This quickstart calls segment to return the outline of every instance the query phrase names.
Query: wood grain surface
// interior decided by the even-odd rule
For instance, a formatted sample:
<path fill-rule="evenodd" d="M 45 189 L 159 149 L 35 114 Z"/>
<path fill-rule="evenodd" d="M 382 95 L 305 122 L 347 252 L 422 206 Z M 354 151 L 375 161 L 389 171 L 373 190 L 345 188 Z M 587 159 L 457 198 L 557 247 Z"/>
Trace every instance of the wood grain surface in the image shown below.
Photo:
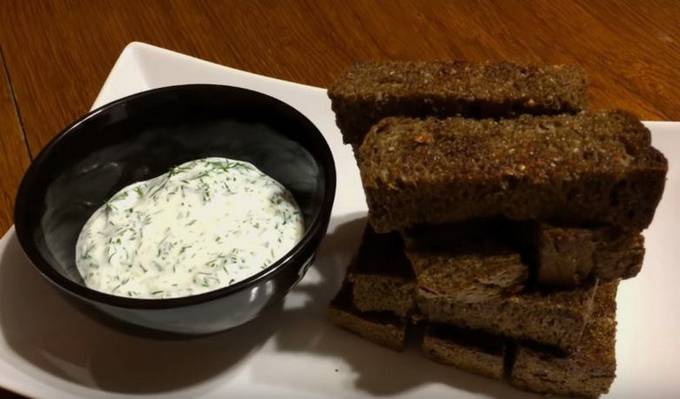
<path fill-rule="evenodd" d="M 0 54 L 5 55 L 0 73 L 0 235 L 10 224 L 13 198 L 19 178 L 27 166 L 30 154 L 35 154 L 68 123 L 87 111 L 121 50 L 131 41 L 142 41 L 240 69 L 312 85 L 325 86 L 353 61 L 371 59 L 504 59 L 527 63 L 579 63 L 585 67 L 591 78 L 591 103 L 594 108 L 627 108 L 645 119 L 680 120 L 680 4 L 677 0 L 559 1 L 506 0 L 502 1 L 350 0 L 248 1 L 188 0 L 0 0 Z"/>
<path fill-rule="evenodd" d="M 0 236 L 4 235 L 5 231 L 11 226 L 15 192 L 23 173 L 30 161 L 28 150 L 25 142 L 11 88 L 1 51 L 0 52 L 0 174 Z M 23 398 L 24 397 L 0 387 L 0 398 L 7 399 Z"/>
<path fill-rule="evenodd" d="M 17 187 L 22 175 L 29 163 L 30 159 L 17 113 L 17 109 L 15 105 L 10 84 L 3 61 L 2 53 L 0 52 L 0 176 L 0 237 L 12 223 L 13 205 Z"/>

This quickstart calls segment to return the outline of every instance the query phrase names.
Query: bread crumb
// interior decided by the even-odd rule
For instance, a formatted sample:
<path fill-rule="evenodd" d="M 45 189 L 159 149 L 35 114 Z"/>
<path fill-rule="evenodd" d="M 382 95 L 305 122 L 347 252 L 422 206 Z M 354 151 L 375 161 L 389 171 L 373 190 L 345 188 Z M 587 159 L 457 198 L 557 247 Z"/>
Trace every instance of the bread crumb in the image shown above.
<path fill-rule="evenodd" d="M 414 139 L 415 142 L 421 144 L 429 144 L 433 143 L 434 139 L 434 138 L 430 133 L 424 132 L 416 135 Z"/>

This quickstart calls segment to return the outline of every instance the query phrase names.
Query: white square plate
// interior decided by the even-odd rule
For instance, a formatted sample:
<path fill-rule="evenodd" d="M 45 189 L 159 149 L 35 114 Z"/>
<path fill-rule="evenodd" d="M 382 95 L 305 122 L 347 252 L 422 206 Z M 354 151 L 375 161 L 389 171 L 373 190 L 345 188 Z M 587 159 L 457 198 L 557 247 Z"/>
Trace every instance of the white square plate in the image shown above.
<path fill-rule="evenodd" d="M 87 318 L 65 301 L 27 262 L 11 229 L 0 241 L 0 385 L 32 397 L 49 398 L 155 397 L 174 398 L 271 397 L 363 397 L 367 396 L 473 398 L 491 397 L 524 398 L 537 396 L 512 389 L 503 383 L 479 377 L 428 361 L 413 347 L 400 354 L 376 346 L 330 325 L 325 318 L 326 305 L 337 289 L 360 236 L 366 210 L 358 172 L 351 150 L 342 144 L 325 90 L 240 71 L 141 43 L 132 43 L 123 51 L 92 107 L 138 92 L 164 86 L 189 83 L 216 83 L 243 87 L 269 94 L 296 107 L 318 126 L 331 146 L 338 170 L 338 189 L 329 232 L 309 273 L 286 299 L 283 309 L 275 310 L 247 325 L 217 336 L 185 341 L 158 341 L 124 335 Z M 619 291 L 618 334 L 617 338 L 618 374 L 609 397 L 680 397 L 680 320 L 678 288 L 680 281 L 680 246 L 677 241 L 680 236 L 680 176 L 674 164 L 680 161 L 680 123 L 650 122 L 654 144 L 669 157 L 671 166 L 665 193 L 651 228 L 646 231 L 647 254 L 642 272 L 637 278 L 623 282 Z"/>

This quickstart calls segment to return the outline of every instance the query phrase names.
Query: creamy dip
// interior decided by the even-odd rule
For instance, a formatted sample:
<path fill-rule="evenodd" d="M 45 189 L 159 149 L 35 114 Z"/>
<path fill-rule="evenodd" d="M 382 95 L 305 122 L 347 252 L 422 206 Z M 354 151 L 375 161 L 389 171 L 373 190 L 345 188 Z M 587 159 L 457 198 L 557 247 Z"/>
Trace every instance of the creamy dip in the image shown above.
<path fill-rule="evenodd" d="M 282 185 L 249 163 L 222 158 L 207 158 L 188 162 L 173 168 L 167 173 L 152 179 L 135 183 L 122 189 L 92 215 L 81 231 L 76 246 L 76 265 L 87 286 L 99 291 L 120 296 L 140 298 L 167 298 L 193 295 L 229 286 L 261 271 L 279 259 L 298 243 L 304 232 L 304 222 L 300 210 L 293 197 Z"/>

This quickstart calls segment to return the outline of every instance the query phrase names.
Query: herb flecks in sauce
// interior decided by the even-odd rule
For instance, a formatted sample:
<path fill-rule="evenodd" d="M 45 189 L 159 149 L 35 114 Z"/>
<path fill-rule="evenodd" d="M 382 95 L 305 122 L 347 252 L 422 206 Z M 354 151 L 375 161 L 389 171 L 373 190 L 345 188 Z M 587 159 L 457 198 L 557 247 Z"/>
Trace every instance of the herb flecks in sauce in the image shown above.
<path fill-rule="evenodd" d="M 76 248 L 76 265 L 87 286 L 110 294 L 139 298 L 171 298 L 197 294 L 228 286 L 259 272 L 279 259 L 301 239 L 304 231 L 303 219 L 300 210 L 292 196 L 282 185 L 249 163 L 221 158 L 206 158 L 185 163 L 154 179 L 136 183 L 122 189 L 93 214 L 81 231 Z"/>

